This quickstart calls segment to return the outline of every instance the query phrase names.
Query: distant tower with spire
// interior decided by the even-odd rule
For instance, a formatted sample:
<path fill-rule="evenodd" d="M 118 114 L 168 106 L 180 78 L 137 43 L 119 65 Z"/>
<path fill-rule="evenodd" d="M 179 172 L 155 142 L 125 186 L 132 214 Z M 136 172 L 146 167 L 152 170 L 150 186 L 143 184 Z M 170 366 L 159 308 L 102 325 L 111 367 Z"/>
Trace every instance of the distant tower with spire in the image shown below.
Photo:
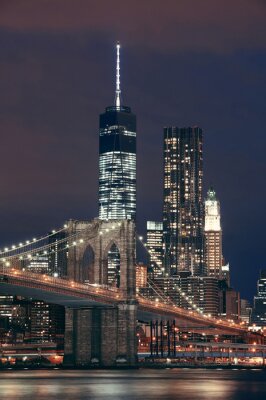
<path fill-rule="evenodd" d="M 107 107 L 104 113 L 100 115 L 99 159 L 99 218 L 104 220 L 123 219 L 136 219 L 136 116 L 131 111 L 130 107 L 122 106 L 120 80 L 120 51 L 121 47 L 119 42 L 116 43 L 116 77 L 115 100 L 114 106 Z"/>
<path fill-rule="evenodd" d="M 222 275 L 222 233 L 221 222 L 220 207 L 220 203 L 216 196 L 215 190 L 211 187 L 207 193 L 207 197 L 205 201 L 205 222 L 204 226 L 205 242 L 205 261 L 208 275 L 216 277 L 217 279 L 221 279 Z"/>

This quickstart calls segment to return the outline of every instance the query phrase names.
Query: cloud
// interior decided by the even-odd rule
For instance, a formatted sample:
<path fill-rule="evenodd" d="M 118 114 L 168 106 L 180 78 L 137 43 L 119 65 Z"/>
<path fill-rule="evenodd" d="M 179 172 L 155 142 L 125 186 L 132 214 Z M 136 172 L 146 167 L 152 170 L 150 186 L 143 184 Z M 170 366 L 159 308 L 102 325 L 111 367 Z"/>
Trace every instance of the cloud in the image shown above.
<path fill-rule="evenodd" d="M 106 0 L 42 0 L 6 1 L 2 1 L 0 7 L 0 26 L 10 30 L 27 31 L 78 32 L 82 31 L 103 34 L 113 41 L 119 38 L 123 43 L 151 48 L 158 48 L 162 51 L 172 51 L 188 49 L 222 52 L 231 51 L 241 48 L 255 47 L 266 48 L 266 9 L 264 1 L 256 0 L 225 0 L 221 1 L 205 0 L 147 0 L 137 1 L 133 4 L 123 0 L 115 0 L 111 2 Z"/>

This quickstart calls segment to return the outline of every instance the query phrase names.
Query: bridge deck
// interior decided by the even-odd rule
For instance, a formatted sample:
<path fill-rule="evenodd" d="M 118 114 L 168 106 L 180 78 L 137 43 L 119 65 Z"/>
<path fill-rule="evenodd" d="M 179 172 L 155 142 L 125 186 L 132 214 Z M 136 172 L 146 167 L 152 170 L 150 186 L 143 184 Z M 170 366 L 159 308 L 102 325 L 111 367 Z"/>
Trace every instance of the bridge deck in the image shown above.
<path fill-rule="evenodd" d="M 92 284 L 85 284 L 54 277 L 10 269 L 10 270 L 0 273 L 0 282 L 1 292 L 6 294 L 15 295 L 15 294 L 27 297 L 31 297 L 53 303 L 71 307 L 109 306 L 111 307 L 116 306 L 120 301 L 126 301 L 121 290 Z M 247 333 L 247 328 L 232 322 L 228 322 L 220 319 L 212 318 L 176 306 L 149 300 L 137 295 L 138 309 L 138 319 L 145 321 L 155 319 L 159 320 L 169 318 L 176 319 L 177 323 L 184 327 L 199 326 L 204 326 L 218 333 L 222 331 L 226 333 L 237 334 L 242 334 Z"/>

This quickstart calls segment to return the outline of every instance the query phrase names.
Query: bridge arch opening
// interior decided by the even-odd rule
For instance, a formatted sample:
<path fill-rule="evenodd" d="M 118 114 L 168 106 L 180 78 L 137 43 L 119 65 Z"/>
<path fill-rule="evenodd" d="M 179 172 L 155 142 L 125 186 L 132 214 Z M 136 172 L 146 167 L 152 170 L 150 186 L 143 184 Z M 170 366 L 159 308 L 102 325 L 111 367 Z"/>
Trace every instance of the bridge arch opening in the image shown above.
<path fill-rule="evenodd" d="M 85 250 L 83 256 L 81 264 L 81 268 L 80 275 L 82 278 L 82 282 L 94 283 L 95 278 L 94 275 L 94 268 L 95 254 L 91 246 L 89 245 L 88 245 Z"/>
<path fill-rule="evenodd" d="M 120 286 L 120 252 L 118 247 L 114 242 L 110 247 L 108 252 L 107 255 L 107 284 L 111 286 L 119 288 Z"/>

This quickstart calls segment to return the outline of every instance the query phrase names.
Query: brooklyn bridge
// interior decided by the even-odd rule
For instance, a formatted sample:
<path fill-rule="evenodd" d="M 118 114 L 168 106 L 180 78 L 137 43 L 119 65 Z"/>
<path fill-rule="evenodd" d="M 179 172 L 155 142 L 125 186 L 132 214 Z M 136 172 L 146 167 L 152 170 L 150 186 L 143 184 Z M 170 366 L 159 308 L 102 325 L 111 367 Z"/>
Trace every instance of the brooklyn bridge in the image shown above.
<path fill-rule="evenodd" d="M 240 340 L 244 343 L 252 343 L 255 337 L 258 344 L 263 342 L 264 338 L 248 331 L 247 327 L 242 324 L 206 315 L 192 303 L 190 309 L 180 308 L 172 299 L 157 288 L 152 279 L 148 279 L 147 283 L 155 296 L 147 296 L 136 288 L 136 230 L 134 220 L 116 220 L 108 221 L 96 219 L 90 221 L 68 221 L 63 228 L 56 230 L 45 236 L 7 247 L 0 252 L 0 289 L 2 294 L 17 295 L 42 300 L 49 303 L 63 305 L 65 309 L 64 365 L 136 366 L 138 360 L 139 326 L 146 326 L 150 333 L 147 338 L 150 355 L 158 354 L 160 346 L 163 355 L 162 340 L 163 335 L 167 335 L 167 354 L 176 356 L 177 332 L 182 329 L 196 334 L 203 332 L 213 336 L 223 335 Z M 61 274 L 53 271 L 49 273 L 32 272 L 31 264 L 43 256 L 47 257 Z M 110 260 L 110 251 L 115 251 L 117 259 L 115 266 Z"/>

